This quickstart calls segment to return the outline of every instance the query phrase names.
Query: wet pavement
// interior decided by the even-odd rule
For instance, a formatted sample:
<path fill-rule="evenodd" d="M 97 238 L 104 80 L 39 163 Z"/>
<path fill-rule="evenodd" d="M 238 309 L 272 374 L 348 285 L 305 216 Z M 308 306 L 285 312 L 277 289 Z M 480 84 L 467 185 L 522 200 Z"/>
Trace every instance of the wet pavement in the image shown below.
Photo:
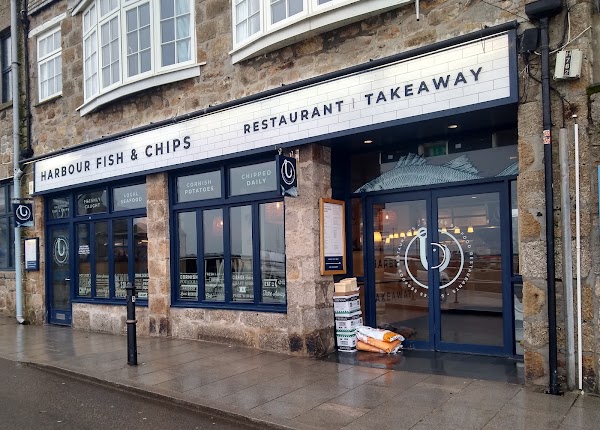
<path fill-rule="evenodd" d="M 74 375 L 92 381 L 142 393 L 204 411 L 256 423 L 263 427 L 305 429 L 405 429 L 486 430 L 503 429 L 554 430 L 597 429 L 600 421 L 600 398 L 569 393 L 561 396 L 550 396 L 511 382 L 482 379 L 479 373 L 476 377 L 450 376 L 444 369 L 427 373 L 389 369 L 377 356 L 376 367 L 368 367 L 351 360 L 316 360 L 215 343 L 190 340 L 138 337 L 138 366 L 127 366 L 127 348 L 125 336 L 83 331 L 57 326 L 20 326 L 12 318 L 0 317 L 0 357 Z"/>

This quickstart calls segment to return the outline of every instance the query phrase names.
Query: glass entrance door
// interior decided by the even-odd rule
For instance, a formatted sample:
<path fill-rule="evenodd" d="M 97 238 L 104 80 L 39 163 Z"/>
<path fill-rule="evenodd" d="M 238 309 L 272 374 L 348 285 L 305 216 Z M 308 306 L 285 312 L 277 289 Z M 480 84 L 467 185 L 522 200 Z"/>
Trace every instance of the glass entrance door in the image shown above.
<path fill-rule="evenodd" d="M 473 352 L 501 355 L 512 355 L 512 301 L 510 277 L 508 214 L 502 216 L 508 209 L 504 189 L 499 185 L 486 185 L 376 197 L 371 199 L 368 224 L 373 228 L 369 235 L 373 258 L 369 277 L 373 279 L 369 301 L 369 309 L 375 318 L 368 315 L 368 320 L 376 326 L 399 332 L 407 338 L 406 346 L 422 349 Z"/>
<path fill-rule="evenodd" d="M 53 226 L 48 228 L 49 240 L 49 255 L 48 288 L 49 296 L 48 300 L 49 306 L 49 322 L 54 324 L 71 325 L 71 274 L 70 267 L 72 267 L 71 261 L 70 239 L 69 226 Z"/>

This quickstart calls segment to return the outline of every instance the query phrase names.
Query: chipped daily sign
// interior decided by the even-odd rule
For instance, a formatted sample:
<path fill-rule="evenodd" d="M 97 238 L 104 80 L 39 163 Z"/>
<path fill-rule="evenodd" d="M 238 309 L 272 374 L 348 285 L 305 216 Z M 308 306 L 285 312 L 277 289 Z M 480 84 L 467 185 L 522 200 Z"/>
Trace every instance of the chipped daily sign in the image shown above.
<path fill-rule="evenodd" d="M 263 149 L 298 141 L 316 141 L 333 133 L 350 133 L 358 127 L 381 126 L 408 119 L 418 120 L 419 116 L 461 108 L 477 109 L 477 105 L 488 102 L 505 103 L 513 102 L 515 97 L 510 74 L 511 44 L 509 34 L 505 33 L 371 69 L 282 93 L 192 119 L 113 139 L 97 145 L 71 151 L 35 162 L 35 192 L 40 193 L 128 175 L 142 174 L 147 171 L 166 170 L 185 163 L 200 161 L 222 156 Z"/>

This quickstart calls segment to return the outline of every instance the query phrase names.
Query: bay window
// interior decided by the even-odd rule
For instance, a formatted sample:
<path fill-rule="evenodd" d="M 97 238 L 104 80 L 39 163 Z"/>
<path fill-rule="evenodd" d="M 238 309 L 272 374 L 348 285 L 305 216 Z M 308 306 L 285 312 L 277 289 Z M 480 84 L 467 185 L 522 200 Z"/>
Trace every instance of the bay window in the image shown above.
<path fill-rule="evenodd" d="M 96 0 L 88 3 L 86 9 L 82 11 L 83 28 L 84 94 L 86 103 L 112 91 L 118 91 L 117 97 L 124 95 L 122 88 L 130 86 L 131 92 L 141 90 L 148 86 L 134 86 L 136 82 L 193 66 L 195 59 L 195 50 L 193 45 L 194 25 L 193 0 Z M 190 77 L 186 75 L 176 77 L 180 79 Z M 162 79 L 154 85 L 166 82 Z M 76 7 L 74 14 L 80 12 Z"/>

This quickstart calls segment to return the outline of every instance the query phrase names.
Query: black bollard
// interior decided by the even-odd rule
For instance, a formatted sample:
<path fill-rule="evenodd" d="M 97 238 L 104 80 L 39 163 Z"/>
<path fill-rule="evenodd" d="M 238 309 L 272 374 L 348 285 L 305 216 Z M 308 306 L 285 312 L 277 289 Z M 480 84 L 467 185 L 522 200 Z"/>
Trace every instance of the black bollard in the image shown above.
<path fill-rule="evenodd" d="M 135 286 L 128 282 L 126 288 L 127 296 L 127 347 L 128 365 L 137 365 L 137 348 L 136 329 L 135 304 L 136 295 Z"/>

